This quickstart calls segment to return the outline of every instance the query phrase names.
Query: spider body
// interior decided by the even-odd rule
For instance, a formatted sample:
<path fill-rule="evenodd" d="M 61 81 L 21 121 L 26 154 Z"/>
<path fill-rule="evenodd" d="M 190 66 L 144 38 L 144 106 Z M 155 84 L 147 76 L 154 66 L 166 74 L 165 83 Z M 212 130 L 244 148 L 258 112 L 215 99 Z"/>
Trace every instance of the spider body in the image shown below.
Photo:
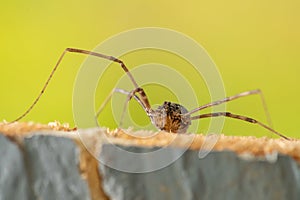
<path fill-rule="evenodd" d="M 150 117 L 152 124 L 160 130 L 167 131 L 165 132 L 182 133 L 186 133 L 191 123 L 190 115 L 183 115 L 189 112 L 186 108 L 179 104 L 165 101 L 164 103 L 155 110 L 150 111 L 149 117 Z"/>

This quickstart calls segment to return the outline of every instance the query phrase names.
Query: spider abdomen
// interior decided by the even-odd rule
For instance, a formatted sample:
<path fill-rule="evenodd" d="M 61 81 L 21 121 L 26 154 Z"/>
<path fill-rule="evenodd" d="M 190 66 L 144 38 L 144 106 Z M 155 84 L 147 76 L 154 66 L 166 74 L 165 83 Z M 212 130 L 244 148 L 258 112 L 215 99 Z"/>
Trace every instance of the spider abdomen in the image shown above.
<path fill-rule="evenodd" d="M 191 124 L 190 115 L 183 115 L 188 112 L 186 108 L 179 104 L 170 102 L 164 102 L 164 104 L 160 106 L 155 110 L 153 115 L 151 116 L 151 120 L 152 122 L 158 129 L 163 130 L 168 132 L 179 133 L 185 133 L 190 125 Z"/>

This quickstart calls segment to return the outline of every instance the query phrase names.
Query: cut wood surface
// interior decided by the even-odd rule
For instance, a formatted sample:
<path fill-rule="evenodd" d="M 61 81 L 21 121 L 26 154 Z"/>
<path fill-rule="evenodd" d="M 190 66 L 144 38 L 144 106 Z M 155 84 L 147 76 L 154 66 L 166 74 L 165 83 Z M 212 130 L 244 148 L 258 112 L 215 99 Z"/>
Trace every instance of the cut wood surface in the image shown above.
<path fill-rule="evenodd" d="M 213 137 L 217 137 L 216 143 L 213 147 L 213 150 L 221 151 L 226 150 L 230 150 L 240 154 L 247 154 L 247 153 L 258 156 L 262 156 L 274 153 L 278 153 L 291 156 L 296 160 L 300 162 L 300 140 L 294 139 L 290 141 L 280 138 L 276 139 L 265 137 L 258 138 L 253 136 L 227 136 L 223 134 L 206 136 L 202 134 L 178 134 L 163 132 L 142 131 L 142 130 L 134 132 L 130 130 L 123 131 L 121 130 L 112 130 L 101 128 L 99 130 L 91 129 L 93 133 L 97 132 L 94 136 L 96 141 L 98 136 L 103 135 L 111 142 L 122 145 L 127 145 L 151 147 L 173 146 L 184 147 L 188 144 L 190 149 L 200 149 L 205 142 L 214 141 Z M 20 137 L 28 135 L 35 131 L 49 131 L 54 130 L 53 134 L 58 136 L 78 138 L 79 133 L 82 137 L 91 131 L 89 129 L 85 130 L 77 130 L 71 127 L 67 124 L 62 124 L 58 122 L 51 122 L 48 124 L 42 124 L 31 122 L 18 122 L 10 123 L 4 122 L 0 124 L 0 133 L 12 137 Z M 48 135 L 52 133 L 47 132 Z"/>
<path fill-rule="evenodd" d="M 246 136 L 236 136 L 192 134 L 178 134 L 163 132 L 120 130 L 110 130 L 106 128 L 77 129 L 58 122 L 52 122 L 48 124 L 41 124 L 30 122 L 18 122 L 12 123 L 2 122 L 0 126 L 0 151 L 1 155 L 0 182 L 5 188 L 0 188 L 0 199 L 50 199 L 106 199 L 223 199 L 256 199 L 299 199 L 300 195 L 299 173 L 300 153 L 300 141 L 295 139 L 289 141 L 281 138 L 275 139 L 265 137 L 259 138 Z M 157 160 L 146 160 L 146 163 L 132 162 L 123 155 L 114 153 L 115 146 L 119 147 L 130 152 L 142 153 L 156 150 L 161 147 L 171 150 L 164 154 L 164 159 L 174 156 L 179 148 L 183 148 L 187 150 L 180 158 L 160 169 L 145 173 L 131 173 L 125 170 L 118 170 L 99 161 L 115 161 L 125 167 L 133 170 L 137 166 L 153 167 Z M 199 151 L 203 146 L 212 148 L 210 153 L 204 159 L 199 159 L 198 155 Z M 44 182 L 48 184 L 45 188 Z M 13 185 L 18 182 L 18 186 Z"/>

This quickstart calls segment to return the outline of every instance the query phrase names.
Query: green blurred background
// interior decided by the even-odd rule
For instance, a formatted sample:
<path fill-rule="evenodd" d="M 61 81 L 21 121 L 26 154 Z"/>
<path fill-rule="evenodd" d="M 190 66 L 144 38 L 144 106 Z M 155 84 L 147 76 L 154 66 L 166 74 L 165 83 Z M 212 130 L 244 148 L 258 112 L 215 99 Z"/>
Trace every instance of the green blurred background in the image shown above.
<path fill-rule="evenodd" d="M 300 2 L 295 0 L 281 1 L 186 1 L 179 3 L 172 1 L 160 1 L 142 2 L 137 0 L 127 1 L 54 1 L 3 1 L 0 9 L 1 23 L 1 71 L 0 88 L 1 92 L 0 119 L 12 120 L 24 111 L 32 102 L 39 92 L 62 51 L 67 47 L 75 47 L 87 49 L 92 49 L 102 41 L 113 35 L 126 30 L 140 27 L 155 26 L 173 29 L 188 35 L 194 39 L 206 49 L 218 67 L 223 78 L 227 95 L 232 95 L 247 90 L 260 88 L 264 93 L 275 129 L 289 136 L 298 137 L 300 129 L 297 125 L 300 111 L 300 86 L 299 82 L 300 62 L 299 54 L 300 42 Z M 85 56 L 69 54 L 65 58 L 45 94 L 35 108 L 23 121 L 47 122 L 57 120 L 73 125 L 72 106 L 72 95 L 73 85 L 76 75 Z M 234 112 L 250 116 L 265 122 L 265 118 L 259 97 L 254 96 L 228 104 L 228 110 Z M 230 119 L 225 124 L 224 133 L 228 135 L 242 135 L 273 136 L 268 132 L 257 126 Z"/>

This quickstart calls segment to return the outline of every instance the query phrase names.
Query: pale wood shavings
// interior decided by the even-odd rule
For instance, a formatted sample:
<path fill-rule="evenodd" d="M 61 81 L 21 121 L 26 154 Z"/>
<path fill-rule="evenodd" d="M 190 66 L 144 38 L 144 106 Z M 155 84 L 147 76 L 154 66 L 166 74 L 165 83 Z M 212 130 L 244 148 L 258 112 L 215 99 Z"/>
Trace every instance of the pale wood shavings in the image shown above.
<path fill-rule="evenodd" d="M 61 124 L 57 121 L 53 122 L 51 122 L 47 125 L 38 123 L 30 122 L 10 122 L 2 121 L 4 122 L 0 122 L 0 133 L 1 133 L 8 136 L 14 136 L 14 135 L 18 136 L 22 135 L 26 135 L 30 132 L 42 130 L 46 130 L 63 131 L 73 131 L 77 129 L 75 128 L 70 128 L 68 124 L 67 123 Z"/>
<path fill-rule="evenodd" d="M 289 155 L 300 162 L 300 140 L 295 139 L 289 141 L 281 138 L 275 139 L 264 137 L 258 138 L 251 136 L 226 136 L 222 134 L 216 136 L 217 138 L 216 143 L 213 147 L 213 150 L 221 151 L 228 150 L 233 151 L 239 154 L 250 154 L 256 156 L 263 156 L 271 154 L 275 152 L 277 153 Z M 113 142 L 120 144 L 132 145 L 136 145 L 150 147 L 156 146 L 161 147 L 168 146 L 187 147 L 187 144 L 189 149 L 200 150 L 203 144 L 204 146 L 206 141 L 206 136 L 202 134 L 178 134 L 163 132 L 153 132 L 151 137 L 147 132 L 148 137 L 138 137 L 136 134 L 130 133 L 130 135 L 125 132 L 121 130 L 117 130 L 111 131 L 107 130 L 107 136 L 114 138 L 118 138 Z"/>
<path fill-rule="evenodd" d="M 101 129 L 100 134 L 112 143 L 123 145 L 133 145 L 149 147 L 161 147 L 170 146 L 181 147 L 198 150 L 201 149 L 202 145 L 207 145 L 207 141 L 211 136 L 208 137 L 201 134 L 177 134 L 165 132 L 137 131 L 135 132 L 129 129 L 124 131 L 118 129 L 114 130 L 108 130 Z M 228 150 L 233 151 L 239 154 L 250 154 L 256 156 L 262 156 L 274 153 L 274 152 L 289 155 L 300 162 L 300 140 L 293 139 L 289 141 L 281 138 L 277 139 L 268 138 L 266 137 L 258 138 L 251 136 L 226 136 L 222 134 L 214 136 L 217 137 L 216 143 L 213 147 L 213 150 L 221 151 Z M 10 123 L 4 122 L 0 124 L 0 132 L 9 136 L 23 136 L 33 131 L 45 130 L 68 131 L 75 130 L 66 125 L 62 125 L 57 122 L 51 123 L 47 125 L 30 122 L 20 122 Z M 98 132 L 93 129 L 92 128 L 92 132 Z"/>

